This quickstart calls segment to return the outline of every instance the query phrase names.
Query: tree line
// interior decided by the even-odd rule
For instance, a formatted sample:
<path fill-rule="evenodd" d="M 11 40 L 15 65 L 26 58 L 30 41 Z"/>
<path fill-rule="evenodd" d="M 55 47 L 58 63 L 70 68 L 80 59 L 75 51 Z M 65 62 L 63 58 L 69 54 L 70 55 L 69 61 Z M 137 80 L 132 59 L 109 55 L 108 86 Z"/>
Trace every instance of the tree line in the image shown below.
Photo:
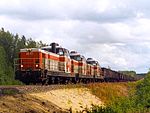
<path fill-rule="evenodd" d="M 45 46 L 47 44 L 45 44 L 41 41 L 36 41 L 31 38 L 27 38 L 23 35 L 24 36 L 18 36 L 20 35 L 16 34 L 15 35 L 8 31 L 4 30 L 4 28 L 1 28 L 0 31 L 0 85 L 13 84 L 17 84 L 20 82 L 15 80 L 14 79 L 14 69 L 13 71 L 14 67 L 13 68 L 14 64 L 14 59 L 17 58 L 18 58 L 18 54 L 20 50 L 20 49 L 27 48 L 33 48 Z"/>

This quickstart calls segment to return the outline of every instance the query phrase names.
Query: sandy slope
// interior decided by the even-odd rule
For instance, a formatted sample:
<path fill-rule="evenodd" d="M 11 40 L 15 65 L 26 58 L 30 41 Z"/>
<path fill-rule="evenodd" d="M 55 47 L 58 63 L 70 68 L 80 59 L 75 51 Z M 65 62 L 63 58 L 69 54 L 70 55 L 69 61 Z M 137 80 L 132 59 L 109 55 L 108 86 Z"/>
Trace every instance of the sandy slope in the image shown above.
<path fill-rule="evenodd" d="M 97 105 L 103 105 L 100 99 L 93 95 L 91 93 L 88 88 L 83 87 L 71 86 L 72 87 L 61 85 L 52 85 L 50 86 L 0 86 L 0 113 L 52 113 L 56 112 L 57 113 L 61 113 L 70 112 L 70 107 L 73 112 L 80 111 L 81 111 L 86 108 L 90 108 L 92 104 Z M 8 94 L 4 94 L 4 91 L 7 92 Z M 10 93 L 14 92 L 11 95 Z"/>
<path fill-rule="evenodd" d="M 85 88 L 75 88 L 69 89 L 65 88 L 67 89 L 60 89 L 52 90 L 45 92 L 33 93 L 29 94 L 39 99 L 50 101 L 52 103 L 60 107 L 60 108 L 68 110 L 68 109 L 72 108 L 72 110 L 73 112 L 78 111 L 82 111 L 85 107 L 90 108 L 92 104 L 97 105 L 101 105 L 99 106 L 103 105 L 103 104 L 100 99 L 91 94 L 89 90 Z"/>
<path fill-rule="evenodd" d="M 11 95 L 7 96 L 0 96 L 0 113 L 55 113 L 53 112 L 59 113 L 63 113 L 63 111 L 62 109 L 48 101 L 42 100 L 35 98 L 32 96 L 25 94 L 16 94 L 18 95 L 9 96 Z M 64 112 L 65 113 L 65 110 Z"/>
<path fill-rule="evenodd" d="M 65 112 L 70 113 L 69 109 L 72 108 L 73 111 L 81 111 L 86 107 L 90 108 L 91 104 L 99 105 L 103 105 L 103 103 L 101 102 L 109 103 L 107 102 L 112 102 L 112 98 L 116 97 L 117 98 L 121 96 L 129 96 L 127 95 L 131 93 L 128 91 L 132 89 L 133 93 L 136 86 L 135 83 L 130 84 L 126 83 L 94 83 L 96 84 L 92 84 L 64 85 L 51 85 L 45 86 L 35 85 L 31 85 L 25 86 L 27 85 L 21 86 L 0 86 L 0 113 L 55 113 L 60 113 Z M 92 91 L 94 95 L 91 94 Z M 100 99 L 102 99 L 102 102 L 101 101 Z"/>

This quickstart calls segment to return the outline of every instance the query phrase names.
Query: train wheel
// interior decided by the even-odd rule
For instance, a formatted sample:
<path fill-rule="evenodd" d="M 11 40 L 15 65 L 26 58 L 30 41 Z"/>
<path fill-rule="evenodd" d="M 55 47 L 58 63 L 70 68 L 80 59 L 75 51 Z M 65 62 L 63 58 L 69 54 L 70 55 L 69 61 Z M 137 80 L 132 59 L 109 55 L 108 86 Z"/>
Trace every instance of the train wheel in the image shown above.
<path fill-rule="evenodd" d="M 69 79 L 67 77 L 65 80 L 65 84 L 68 84 L 69 83 Z"/>
<path fill-rule="evenodd" d="M 57 84 L 60 84 L 61 82 L 61 77 L 57 77 Z"/>
<path fill-rule="evenodd" d="M 69 84 L 73 84 L 73 78 L 69 78 Z"/>
<path fill-rule="evenodd" d="M 43 78 L 42 81 L 42 85 L 48 85 L 49 79 L 47 78 Z"/>
<path fill-rule="evenodd" d="M 42 85 L 44 85 L 44 81 L 45 83 L 44 78 L 42 78 L 42 83 L 41 81 Z"/>
<path fill-rule="evenodd" d="M 45 85 L 48 85 L 49 81 L 48 77 L 45 82 Z"/>
<path fill-rule="evenodd" d="M 54 84 L 55 82 L 55 77 L 51 77 L 51 83 Z"/>

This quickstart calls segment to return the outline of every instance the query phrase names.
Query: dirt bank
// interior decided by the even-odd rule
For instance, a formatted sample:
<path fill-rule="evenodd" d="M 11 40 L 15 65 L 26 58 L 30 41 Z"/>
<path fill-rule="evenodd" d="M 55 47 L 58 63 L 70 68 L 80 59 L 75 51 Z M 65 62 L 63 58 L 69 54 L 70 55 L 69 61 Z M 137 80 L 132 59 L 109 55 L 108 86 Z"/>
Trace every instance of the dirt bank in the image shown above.
<path fill-rule="evenodd" d="M 68 86 L 59 85 L 55 86 L 51 85 L 53 86 L 6 86 L 0 87 L 0 113 L 45 113 L 49 113 L 58 112 L 56 113 L 65 112 L 70 112 L 70 107 L 73 112 L 80 111 L 82 111 L 85 107 L 90 108 L 92 104 L 97 105 L 103 105 L 103 104 L 100 99 L 93 95 L 91 93 L 87 88 L 81 87 L 83 88 L 76 86 L 74 88 L 74 85 L 68 88 Z"/>
<path fill-rule="evenodd" d="M 16 94 L 18 95 L 9 96 L 11 95 L 7 96 L 1 96 L 0 99 L 0 113 L 49 113 L 58 112 L 62 112 L 64 111 L 64 113 L 66 112 L 63 109 L 62 109 L 50 102 L 45 100 L 41 100 L 32 96 L 25 94 Z"/>
<path fill-rule="evenodd" d="M 112 100 L 121 96 L 127 96 L 131 93 L 134 92 L 135 87 L 135 83 L 95 83 L 93 84 L 88 84 L 68 85 L 59 85 L 39 86 L 40 85 L 32 86 L 33 85 L 25 86 L 0 86 L 0 113 L 51 113 L 55 112 L 59 113 L 64 112 L 70 112 L 70 108 L 74 111 L 72 112 L 78 111 L 82 111 L 85 107 L 90 108 L 92 103 L 93 104 L 98 105 L 103 105 L 103 101 L 107 106 L 107 103 L 114 101 Z"/>
<path fill-rule="evenodd" d="M 57 105 L 61 108 L 65 110 L 69 110 L 71 108 L 73 112 L 78 111 L 82 111 L 86 108 L 91 108 L 91 105 L 101 105 L 99 106 L 103 105 L 103 104 L 100 99 L 93 95 L 91 93 L 87 88 L 75 88 L 71 89 L 62 89 L 52 90 L 47 92 L 33 93 L 29 94 L 37 98 L 49 101 L 54 104 Z"/>

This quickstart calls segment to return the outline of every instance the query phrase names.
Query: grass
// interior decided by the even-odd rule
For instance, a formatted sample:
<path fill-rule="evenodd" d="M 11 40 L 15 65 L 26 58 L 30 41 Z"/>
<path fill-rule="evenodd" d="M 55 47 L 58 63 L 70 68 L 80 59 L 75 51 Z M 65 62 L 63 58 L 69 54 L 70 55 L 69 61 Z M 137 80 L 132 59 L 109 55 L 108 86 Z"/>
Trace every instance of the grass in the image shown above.
<path fill-rule="evenodd" d="M 92 109 L 86 109 L 86 112 L 91 113 L 133 113 L 135 110 L 133 106 L 132 95 L 133 97 L 136 91 L 136 88 L 139 83 L 140 82 L 119 82 L 117 83 L 99 83 L 89 84 L 85 86 L 89 89 L 90 89 L 93 94 L 100 98 L 103 103 L 104 101 L 104 105 L 106 106 L 97 106 L 93 105 Z"/>
<path fill-rule="evenodd" d="M 137 83 L 130 83 L 123 82 L 119 83 L 100 83 L 88 84 L 86 87 L 91 90 L 92 93 L 98 97 L 106 104 L 107 104 L 115 100 L 120 97 L 127 97 L 129 95 L 129 91 L 132 92 L 130 91 L 134 92 L 135 84 Z"/>
<path fill-rule="evenodd" d="M 19 93 L 19 91 L 17 89 L 13 88 L 3 88 L 5 89 L 0 89 L 1 91 L 0 90 L 1 95 L 14 95 Z"/>

